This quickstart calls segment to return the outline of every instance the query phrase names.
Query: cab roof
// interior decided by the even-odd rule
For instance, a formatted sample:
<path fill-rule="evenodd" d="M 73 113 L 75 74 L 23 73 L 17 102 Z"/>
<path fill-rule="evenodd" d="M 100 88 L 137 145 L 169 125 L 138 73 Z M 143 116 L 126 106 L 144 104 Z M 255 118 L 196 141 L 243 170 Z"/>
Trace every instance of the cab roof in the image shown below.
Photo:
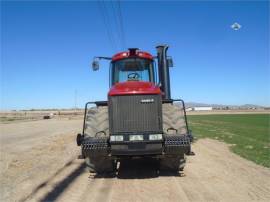
<path fill-rule="evenodd" d="M 137 57 L 140 58 L 153 60 L 153 56 L 149 53 L 148 52 L 140 51 L 136 48 L 130 48 L 129 51 L 126 51 L 115 54 L 112 58 L 112 61 L 115 61 L 127 58 Z"/>

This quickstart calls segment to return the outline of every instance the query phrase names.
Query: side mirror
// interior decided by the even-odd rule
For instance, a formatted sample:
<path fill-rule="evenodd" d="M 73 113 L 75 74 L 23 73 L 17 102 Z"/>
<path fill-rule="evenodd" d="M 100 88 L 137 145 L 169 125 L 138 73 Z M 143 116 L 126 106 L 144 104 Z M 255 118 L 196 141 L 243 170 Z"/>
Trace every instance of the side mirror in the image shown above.
<path fill-rule="evenodd" d="M 93 71 L 97 71 L 99 68 L 99 61 L 97 59 L 94 59 L 93 63 L 92 61 L 92 67 Z"/>
<path fill-rule="evenodd" d="M 173 62 L 172 57 L 168 56 L 167 57 L 167 63 L 168 67 L 173 67 Z"/>

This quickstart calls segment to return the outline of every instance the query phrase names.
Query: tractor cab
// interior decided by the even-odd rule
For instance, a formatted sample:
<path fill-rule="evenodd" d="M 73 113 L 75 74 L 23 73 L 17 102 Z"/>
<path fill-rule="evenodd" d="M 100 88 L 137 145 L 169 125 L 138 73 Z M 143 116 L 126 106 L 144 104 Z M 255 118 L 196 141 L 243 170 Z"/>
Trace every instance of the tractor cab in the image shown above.
<path fill-rule="evenodd" d="M 167 48 L 164 48 L 164 46 L 157 46 L 158 56 L 153 56 L 147 52 L 141 51 L 137 48 L 129 48 L 128 51 L 121 52 L 116 54 L 112 57 L 95 57 L 93 61 L 92 66 L 93 70 L 95 71 L 99 69 L 99 60 L 102 59 L 110 60 L 110 79 L 109 83 L 111 88 L 117 84 L 122 83 L 125 87 L 137 85 L 139 90 L 141 83 L 151 83 L 152 86 L 160 86 L 160 89 L 163 93 L 165 99 L 170 99 L 170 83 L 169 72 L 168 68 L 173 66 L 172 58 L 166 55 Z M 156 66 L 156 59 L 158 64 Z"/>
<path fill-rule="evenodd" d="M 117 83 L 133 81 L 140 81 L 147 82 L 156 83 L 156 75 L 155 62 L 153 58 L 149 53 L 143 52 L 138 51 L 138 49 L 129 49 L 129 51 L 119 53 L 113 56 L 112 58 L 110 70 L 110 81 L 111 79 L 110 85 L 112 86 Z"/>
<path fill-rule="evenodd" d="M 130 81 L 141 81 L 155 83 L 156 81 L 155 68 L 154 61 L 152 60 L 141 58 L 133 57 L 135 58 L 128 58 L 115 61 L 114 60 L 111 64 L 111 85 L 113 85 L 116 83 L 118 83 Z"/>

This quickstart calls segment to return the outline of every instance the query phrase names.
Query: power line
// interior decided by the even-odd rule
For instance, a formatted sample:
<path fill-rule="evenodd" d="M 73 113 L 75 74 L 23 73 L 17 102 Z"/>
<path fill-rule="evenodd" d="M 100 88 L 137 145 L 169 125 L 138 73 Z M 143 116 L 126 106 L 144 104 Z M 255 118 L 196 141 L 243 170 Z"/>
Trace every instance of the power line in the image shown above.
<path fill-rule="evenodd" d="M 103 20 L 107 34 L 109 41 L 111 46 L 114 51 L 118 49 L 118 45 L 124 49 L 126 49 L 125 32 L 124 33 L 123 20 L 120 0 L 110 0 L 110 4 L 106 5 L 105 0 L 99 0 L 98 2 L 99 8 L 103 18 Z M 114 24 L 112 20 L 111 22 L 111 17 L 113 18 L 115 23 Z M 112 32 L 114 28 L 115 32 Z M 118 42 L 119 39 L 119 44 Z"/>
<path fill-rule="evenodd" d="M 112 30 L 109 22 L 109 18 L 107 14 L 107 10 L 106 7 L 105 2 L 100 0 L 101 1 L 98 1 L 99 8 L 103 18 L 103 20 L 107 34 L 111 47 L 113 50 L 114 52 L 116 49 L 116 45 L 114 40 L 114 36 L 112 34 L 111 30 Z"/>
<path fill-rule="evenodd" d="M 123 24 L 123 20 L 121 8 L 120 0 L 117 0 L 118 10 L 118 15 L 120 23 L 121 36 L 123 43 L 124 48 L 126 48 L 126 44 L 125 35 Z"/>
<path fill-rule="evenodd" d="M 122 47 L 122 49 L 126 49 L 125 48 L 123 41 L 121 30 L 120 20 L 118 16 L 117 9 L 116 5 L 113 2 L 113 0 L 111 0 L 110 3 L 112 10 L 115 21 L 116 28 L 119 41 L 120 41 L 120 47 Z"/>

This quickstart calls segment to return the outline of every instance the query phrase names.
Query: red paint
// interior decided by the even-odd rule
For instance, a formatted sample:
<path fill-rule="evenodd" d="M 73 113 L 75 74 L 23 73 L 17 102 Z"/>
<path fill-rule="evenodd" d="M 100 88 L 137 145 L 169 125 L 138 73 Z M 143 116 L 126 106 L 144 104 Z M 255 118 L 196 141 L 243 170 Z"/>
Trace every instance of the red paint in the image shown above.
<path fill-rule="evenodd" d="M 113 86 L 112 86 L 108 94 L 110 96 L 123 95 L 127 95 L 144 94 L 161 94 L 161 92 L 160 88 L 153 83 L 149 82 L 135 81 L 128 81 L 126 82 L 117 83 Z"/>
<path fill-rule="evenodd" d="M 112 57 L 112 61 L 115 61 L 127 58 L 136 56 L 137 57 L 141 58 L 148 59 L 152 60 L 153 58 L 154 57 L 150 54 L 146 52 L 141 51 L 137 51 L 135 55 L 130 56 L 130 52 L 128 51 L 124 51 L 126 52 L 121 52 L 116 54 Z"/>

